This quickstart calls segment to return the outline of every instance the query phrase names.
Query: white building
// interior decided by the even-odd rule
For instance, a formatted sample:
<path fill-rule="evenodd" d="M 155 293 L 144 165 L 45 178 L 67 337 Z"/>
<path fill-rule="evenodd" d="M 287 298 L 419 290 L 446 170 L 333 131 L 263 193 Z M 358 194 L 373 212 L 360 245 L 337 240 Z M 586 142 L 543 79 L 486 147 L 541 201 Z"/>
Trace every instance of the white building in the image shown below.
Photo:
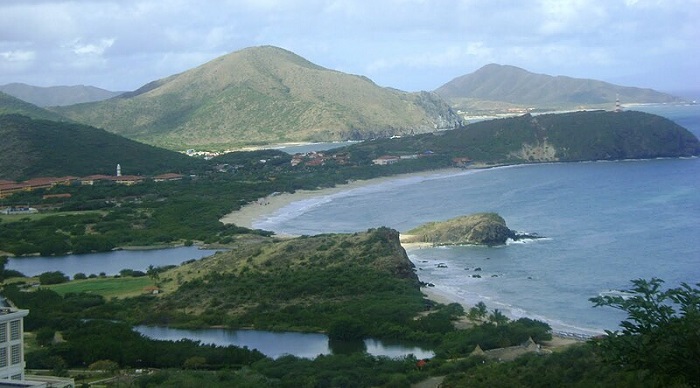
<path fill-rule="evenodd" d="M 61 378 L 50 376 L 25 376 L 24 345 L 24 335 L 23 318 L 29 314 L 29 310 L 18 309 L 7 302 L 4 298 L 0 297 L 0 387 L 25 387 L 40 388 L 44 387 L 61 388 L 75 388 L 74 380 L 70 378 Z"/>
<path fill-rule="evenodd" d="M 2 380 L 24 380 L 24 373 L 25 365 L 23 351 L 24 347 L 23 334 L 23 318 L 28 315 L 29 311 L 6 306 L 0 307 L 0 384 Z"/>

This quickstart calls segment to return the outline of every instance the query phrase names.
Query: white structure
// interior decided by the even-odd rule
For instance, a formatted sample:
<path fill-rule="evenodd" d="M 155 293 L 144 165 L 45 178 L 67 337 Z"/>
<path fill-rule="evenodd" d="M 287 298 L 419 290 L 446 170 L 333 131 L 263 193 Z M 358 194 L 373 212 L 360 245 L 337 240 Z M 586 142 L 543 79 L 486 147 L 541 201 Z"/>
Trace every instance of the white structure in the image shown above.
<path fill-rule="evenodd" d="M 116 175 L 117 177 L 121 177 L 122 173 L 121 175 L 121 168 L 120 164 L 117 164 L 116 171 Z"/>
<path fill-rule="evenodd" d="M 4 305 L 0 309 L 0 386 L 3 380 L 24 380 L 24 373 L 25 365 L 23 351 L 24 346 L 23 337 L 23 318 L 28 315 L 29 311 L 18 309 Z"/>
<path fill-rule="evenodd" d="M 73 378 L 62 378 L 50 376 L 25 376 L 24 343 L 23 318 L 29 314 L 29 310 L 18 309 L 0 296 L 0 387 L 65 388 L 75 388 L 75 384 Z"/>

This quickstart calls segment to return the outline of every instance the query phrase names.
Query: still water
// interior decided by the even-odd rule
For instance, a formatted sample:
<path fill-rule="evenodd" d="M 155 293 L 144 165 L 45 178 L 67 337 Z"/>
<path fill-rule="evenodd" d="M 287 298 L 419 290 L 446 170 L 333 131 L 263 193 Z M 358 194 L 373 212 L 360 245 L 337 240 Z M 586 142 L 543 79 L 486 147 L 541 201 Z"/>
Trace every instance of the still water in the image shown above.
<path fill-rule="evenodd" d="M 228 346 L 232 345 L 258 350 L 269 357 L 276 358 L 286 355 L 291 355 L 302 358 L 314 358 L 319 355 L 338 354 L 344 354 L 361 351 L 376 356 L 383 356 L 393 358 L 404 357 L 411 354 L 419 359 L 430 358 L 434 356 L 433 352 L 420 347 L 408 345 L 403 343 L 392 343 L 371 339 L 356 342 L 340 341 L 330 341 L 327 335 L 319 333 L 275 332 L 252 330 L 234 330 L 218 328 L 185 330 L 165 327 L 143 326 L 137 326 L 133 329 L 151 339 L 176 341 L 184 339 L 199 341 L 203 344 L 213 344 L 219 346 Z"/>
<path fill-rule="evenodd" d="M 124 269 L 146 271 L 150 265 L 155 266 L 178 265 L 187 260 L 198 259 L 215 254 L 216 250 L 200 249 L 194 246 L 163 249 L 141 250 L 126 250 L 76 255 L 23 257 L 19 258 L 9 258 L 6 268 L 18 271 L 27 276 L 36 276 L 42 273 L 52 271 L 60 271 L 71 277 L 77 273 L 83 273 L 87 275 L 96 274 L 103 272 L 107 275 L 115 275 Z"/>

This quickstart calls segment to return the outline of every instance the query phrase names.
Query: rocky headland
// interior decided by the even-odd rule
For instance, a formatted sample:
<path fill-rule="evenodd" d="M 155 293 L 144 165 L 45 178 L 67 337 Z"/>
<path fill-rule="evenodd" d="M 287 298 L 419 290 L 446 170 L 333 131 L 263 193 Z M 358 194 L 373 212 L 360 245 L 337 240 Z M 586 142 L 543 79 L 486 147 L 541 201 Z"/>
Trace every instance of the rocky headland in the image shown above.
<path fill-rule="evenodd" d="M 401 237 L 403 243 L 428 243 L 434 245 L 480 245 L 495 246 L 505 244 L 508 239 L 541 238 L 533 234 L 520 234 L 508 228 L 504 219 L 496 213 L 477 213 L 475 214 L 462 216 L 444 221 L 428 223 L 411 230 Z"/>

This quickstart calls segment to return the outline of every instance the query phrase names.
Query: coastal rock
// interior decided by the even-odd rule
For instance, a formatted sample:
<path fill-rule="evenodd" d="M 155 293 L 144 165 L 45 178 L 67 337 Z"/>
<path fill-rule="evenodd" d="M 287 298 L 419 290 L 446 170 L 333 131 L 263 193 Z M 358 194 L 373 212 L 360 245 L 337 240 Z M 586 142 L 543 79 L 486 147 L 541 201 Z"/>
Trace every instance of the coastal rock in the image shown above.
<path fill-rule="evenodd" d="M 431 243 L 435 245 L 483 245 L 492 246 L 505 244 L 508 239 L 529 238 L 537 238 L 532 235 L 522 236 L 508 228 L 505 221 L 500 215 L 493 213 L 478 213 L 473 215 L 462 216 L 445 221 L 428 223 L 408 232 L 403 241 L 409 243 Z"/>

